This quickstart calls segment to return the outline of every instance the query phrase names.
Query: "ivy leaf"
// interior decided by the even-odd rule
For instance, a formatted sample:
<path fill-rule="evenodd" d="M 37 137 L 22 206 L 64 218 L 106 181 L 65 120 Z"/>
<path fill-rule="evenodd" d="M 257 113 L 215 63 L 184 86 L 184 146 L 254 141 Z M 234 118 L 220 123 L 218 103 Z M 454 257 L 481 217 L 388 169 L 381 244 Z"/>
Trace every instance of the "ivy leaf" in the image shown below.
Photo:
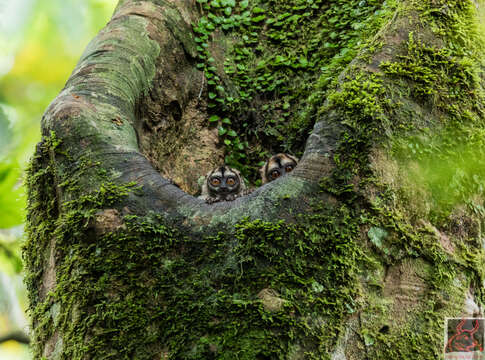
<path fill-rule="evenodd" d="M 221 127 L 218 128 L 218 132 L 219 136 L 222 136 L 227 133 L 227 129 L 226 129 L 221 126 Z"/>
<path fill-rule="evenodd" d="M 306 58 L 302 57 L 300 57 L 299 60 L 300 65 L 303 67 L 307 67 L 308 65 L 308 60 Z"/>
<path fill-rule="evenodd" d="M 314 280 L 312 283 L 312 290 L 316 293 L 320 293 L 324 290 L 324 286 L 319 283 L 318 282 Z"/>
<path fill-rule="evenodd" d="M 262 15 L 255 17 L 254 17 L 250 20 L 255 23 L 259 22 L 265 19 L 266 17 L 266 15 L 262 14 L 264 15 Z"/>
<path fill-rule="evenodd" d="M 219 116 L 215 115 L 214 115 L 209 118 L 209 122 L 217 122 L 220 118 Z"/>
<path fill-rule="evenodd" d="M 366 346 L 371 346 L 373 345 L 375 341 L 373 337 L 370 335 L 366 333 L 362 336 L 364 336 L 364 342 Z"/>
<path fill-rule="evenodd" d="M 232 137 L 236 137 L 238 136 L 236 132 L 233 130 L 229 130 L 227 134 Z"/>
<path fill-rule="evenodd" d="M 286 60 L 285 57 L 281 56 L 282 55 L 277 55 L 275 59 L 276 64 L 277 63 L 281 63 L 285 61 Z"/>
<path fill-rule="evenodd" d="M 386 230 L 379 227 L 371 227 L 368 232 L 368 236 L 372 243 L 377 247 L 381 249 L 382 249 L 383 245 L 383 240 L 388 236 L 388 232 Z"/>

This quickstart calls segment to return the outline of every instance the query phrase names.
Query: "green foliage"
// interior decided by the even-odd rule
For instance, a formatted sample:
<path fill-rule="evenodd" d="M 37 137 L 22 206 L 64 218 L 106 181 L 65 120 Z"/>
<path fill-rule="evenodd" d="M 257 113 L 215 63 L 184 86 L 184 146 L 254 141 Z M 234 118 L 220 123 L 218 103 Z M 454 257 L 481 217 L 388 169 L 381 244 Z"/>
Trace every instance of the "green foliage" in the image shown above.
<path fill-rule="evenodd" d="M 24 201 L 23 190 L 20 185 L 20 181 L 19 177 L 21 172 L 18 164 L 12 163 L 0 163 L 0 194 L 3 194 L 0 198 L 0 229 L 9 228 L 21 224 L 23 220 L 23 207 Z"/>
<path fill-rule="evenodd" d="M 194 28 L 199 56 L 198 68 L 204 70 L 208 83 L 208 105 L 212 112 L 231 121 L 225 123 L 217 122 L 214 116 L 210 117 L 209 125 L 219 127 L 219 134 L 226 146 L 226 162 L 241 169 L 244 175 L 254 181 L 256 171 L 255 164 L 268 154 L 283 151 L 299 154 L 303 149 L 304 141 L 317 116 L 317 111 L 331 84 L 362 47 L 366 38 L 370 38 L 378 30 L 380 23 L 390 16 L 394 7 L 394 2 L 372 1 L 335 1 L 325 2 L 320 0 L 302 1 L 258 1 L 230 2 L 200 1 L 204 15 Z M 224 72 L 215 67 L 217 48 L 225 49 Z M 229 45 L 222 42 L 221 35 L 237 40 Z"/>
<path fill-rule="evenodd" d="M 435 223 L 444 223 L 458 205 L 466 203 L 472 213 L 482 213 L 484 195 L 481 180 L 485 172 L 483 135 L 484 101 L 483 76 L 480 68 L 482 49 L 476 45 L 483 43 L 483 34 L 478 33 L 473 5 L 469 3 L 457 2 L 449 5 L 449 13 L 438 15 L 439 4 L 413 5 L 412 10 L 419 9 L 423 11 L 418 20 L 430 26 L 442 40 L 429 40 L 431 36 L 422 31 L 419 36 L 410 31 L 408 40 L 396 49 L 392 60 L 382 61 L 379 66 L 382 73 L 378 74 L 362 71 L 359 65 L 348 69 L 338 90 L 328 94 L 329 103 L 320 109 L 321 113 L 336 111 L 339 124 L 342 128 L 342 138 L 334 158 L 337 167 L 326 185 L 327 190 L 336 194 L 357 197 L 353 191 L 372 182 L 373 171 L 369 166 L 370 151 L 378 145 L 389 149 L 400 170 L 394 176 L 404 177 L 392 180 L 402 185 L 398 192 L 405 195 L 401 200 L 407 202 L 410 210 L 409 198 L 420 194 L 427 213 L 413 216 L 424 216 Z M 430 124 L 430 117 L 439 119 L 439 123 Z M 419 199 L 411 199 L 411 203 L 419 202 Z M 401 11 L 412 11 L 404 7 Z M 386 173 L 391 170 L 382 168 Z"/>
<path fill-rule="evenodd" d="M 471 52 L 472 48 L 465 51 L 454 46 L 440 48 L 425 45 L 422 40 L 415 40 L 411 32 L 404 55 L 398 55 L 398 61 L 381 63 L 381 67 L 386 74 L 405 81 L 411 94 L 416 100 L 426 104 L 432 104 L 442 115 L 441 130 L 434 129 L 424 126 L 411 135 L 394 138 L 392 148 L 393 155 L 410 175 L 411 186 L 423 189 L 429 195 L 426 200 L 431 206 L 430 218 L 436 221 L 445 221 L 455 206 L 459 204 L 467 204 L 475 211 L 482 212 L 484 195 L 484 191 L 481 179 L 485 174 L 483 127 L 485 93 L 480 80 L 480 70 L 476 64 L 477 52 Z M 473 36 L 474 32 L 468 29 Z"/>
<path fill-rule="evenodd" d="M 16 152 L 13 148 L 15 144 L 13 131 L 10 122 L 0 105 L 0 195 L 0 229 L 4 229 L 13 227 L 22 223 L 24 214 L 23 207 L 25 203 L 25 199 L 23 195 L 23 189 L 21 185 L 21 169 L 19 164 L 15 157 Z"/>
<path fill-rule="evenodd" d="M 434 104 L 445 107 L 450 106 L 449 102 L 458 99 L 465 94 L 472 95 L 479 84 L 479 78 L 476 69 L 474 69 L 474 62 L 449 48 L 439 48 L 427 46 L 421 41 L 415 39 L 411 32 L 407 44 L 407 50 L 405 54 L 398 56 L 399 62 L 384 62 L 380 64 L 381 67 L 386 74 L 392 75 L 411 80 L 409 84 L 412 84 L 411 95 L 416 98 L 430 101 Z"/>
<path fill-rule="evenodd" d="M 9 147 L 11 145 L 12 139 L 12 130 L 10 124 L 6 115 L 1 106 L 0 108 L 0 155 L 0 159 L 5 158 L 5 154 L 8 153 Z"/>
<path fill-rule="evenodd" d="M 478 214 L 485 214 L 483 203 L 485 196 L 485 191 L 482 180 L 485 175 L 485 152 L 484 131 L 481 127 L 455 123 L 438 134 L 430 135 L 429 131 L 424 131 L 419 135 L 399 139 L 395 143 L 393 148 L 395 157 L 399 160 L 400 165 L 409 173 L 410 185 L 419 188 L 425 188 L 427 196 L 424 200 L 431 204 L 431 211 L 429 215 L 433 220 L 444 221 L 458 204 L 465 204 Z"/>
<path fill-rule="evenodd" d="M 115 0 L 102 0 L 79 4 L 85 11 L 75 10 L 72 5 L 58 1 L 47 1 L 39 0 L 33 2 L 34 16 L 21 18 L 20 27 L 15 29 L 14 41 L 6 34 L 0 34 L 0 41 L 7 46 L 0 51 L 0 56 L 15 56 L 15 62 L 9 72 L 2 76 L 0 84 L 0 157 L 2 176 L 0 183 L 1 200 L 9 203 L 4 205 L 0 204 L 1 214 L 0 219 L 5 219 L 5 223 L 0 223 L 0 228 L 21 224 L 25 199 L 20 196 L 22 191 L 20 170 L 25 164 L 40 136 L 39 123 L 43 111 L 61 89 L 75 64 L 82 48 L 81 42 L 86 44 L 93 35 L 106 21 L 115 4 Z M 7 119 L 3 109 L 4 104 L 9 109 L 12 119 Z M 86 22 L 81 21 L 80 13 L 84 13 Z M 75 49 L 67 48 L 75 43 Z"/>

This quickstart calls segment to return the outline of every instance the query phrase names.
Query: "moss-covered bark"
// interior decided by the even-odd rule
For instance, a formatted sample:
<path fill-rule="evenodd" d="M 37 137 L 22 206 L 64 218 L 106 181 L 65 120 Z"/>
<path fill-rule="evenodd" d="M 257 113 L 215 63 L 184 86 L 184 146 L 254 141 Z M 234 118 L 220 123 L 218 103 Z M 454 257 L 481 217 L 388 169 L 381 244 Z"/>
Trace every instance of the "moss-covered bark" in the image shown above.
<path fill-rule="evenodd" d="M 28 238 L 24 248 L 33 332 L 33 349 L 36 359 L 434 359 L 442 354 L 444 317 L 482 316 L 484 269 L 483 227 L 484 207 L 484 100 L 479 21 L 485 5 L 470 1 L 263 1 L 126 1 L 121 1 L 110 23 L 89 45 L 62 92 L 47 109 L 42 120 L 43 140 L 38 146 L 29 171 Z M 196 187 L 196 177 L 222 159 L 239 166 L 255 185 L 256 155 L 289 149 L 303 158 L 293 173 L 234 201 L 207 205 L 190 194 Z M 158 173 L 181 181 L 183 191 Z M 195 141 L 194 130 L 205 135 L 200 142 Z"/>

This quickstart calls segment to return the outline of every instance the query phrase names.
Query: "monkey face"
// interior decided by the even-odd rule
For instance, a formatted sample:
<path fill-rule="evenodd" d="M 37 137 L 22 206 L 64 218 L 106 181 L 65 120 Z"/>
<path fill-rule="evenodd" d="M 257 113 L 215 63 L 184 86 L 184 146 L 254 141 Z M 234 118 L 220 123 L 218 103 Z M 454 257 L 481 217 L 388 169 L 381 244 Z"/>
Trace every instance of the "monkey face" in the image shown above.
<path fill-rule="evenodd" d="M 263 184 L 267 183 L 287 174 L 294 170 L 298 162 L 298 159 L 288 154 L 280 153 L 272 156 L 260 170 L 261 175 Z"/>
<path fill-rule="evenodd" d="M 238 171 L 227 166 L 222 166 L 217 168 L 210 173 L 207 178 L 207 186 L 209 194 L 212 197 L 228 198 L 228 197 L 237 195 L 240 193 L 242 185 L 240 173 Z"/>

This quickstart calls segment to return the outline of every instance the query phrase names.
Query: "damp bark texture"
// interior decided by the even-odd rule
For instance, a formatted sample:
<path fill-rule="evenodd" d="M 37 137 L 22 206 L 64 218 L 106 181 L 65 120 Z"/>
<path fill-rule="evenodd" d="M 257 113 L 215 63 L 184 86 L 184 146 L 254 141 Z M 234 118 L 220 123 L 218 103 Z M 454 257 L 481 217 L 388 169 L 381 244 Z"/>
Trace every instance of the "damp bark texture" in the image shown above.
<path fill-rule="evenodd" d="M 343 360 L 378 359 L 435 359 L 454 348 L 445 344 L 445 317 L 483 316 L 484 291 L 485 135 L 482 20 L 485 6 L 481 1 L 461 0 L 351 1 L 263 1 L 121 0 L 110 22 L 89 44 L 65 86 L 46 110 L 42 120 L 42 135 L 28 171 L 28 236 L 24 249 L 31 321 L 31 344 L 35 359 L 322 359 Z M 254 192 L 232 201 L 207 204 L 196 197 L 199 178 L 225 161 L 238 165 L 254 185 Z M 302 155 L 292 174 L 258 187 L 256 164 L 270 154 L 284 151 Z"/>

